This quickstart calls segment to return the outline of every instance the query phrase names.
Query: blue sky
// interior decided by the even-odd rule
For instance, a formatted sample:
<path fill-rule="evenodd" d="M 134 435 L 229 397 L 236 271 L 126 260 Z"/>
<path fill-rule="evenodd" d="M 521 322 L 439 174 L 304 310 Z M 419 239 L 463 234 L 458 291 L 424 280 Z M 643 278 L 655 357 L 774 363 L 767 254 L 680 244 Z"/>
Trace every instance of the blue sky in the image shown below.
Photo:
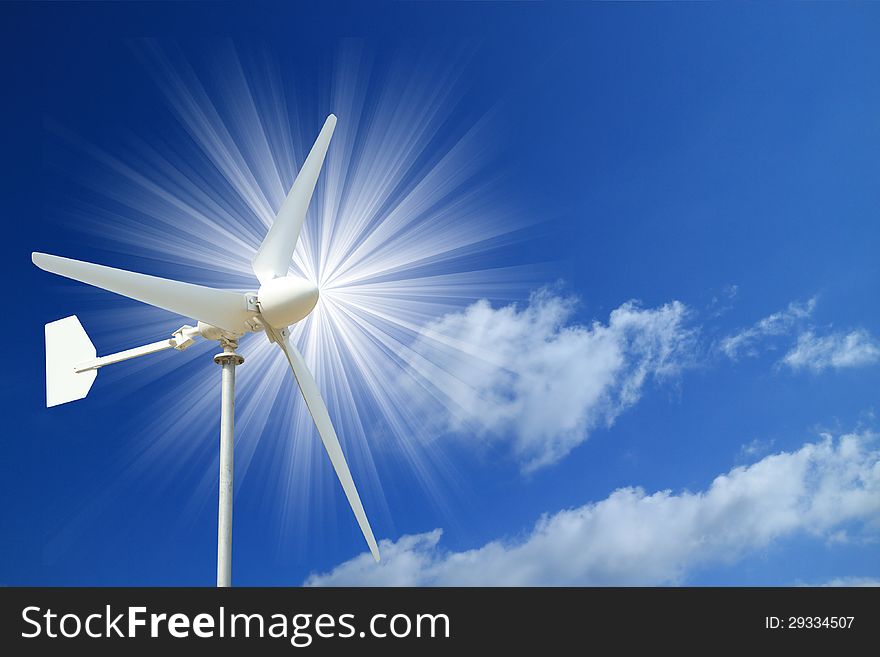
<path fill-rule="evenodd" d="M 280 357 L 253 335 L 240 376 L 233 578 L 236 584 L 683 584 L 780 585 L 874 581 L 880 577 L 877 391 L 880 387 L 880 252 L 878 8 L 867 5 L 733 6 L 649 5 L 357 5 L 310 6 L 3 6 L 5 274 L 17 297 L 5 382 L 0 584 L 208 585 L 214 582 L 218 374 L 209 344 L 104 370 L 86 401 L 44 409 L 42 324 L 76 313 L 102 353 L 160 339 L 186 321 L 39 271 L 29 261 L 34 249 L 221 287 L 249 287 L 248 263 L 277 202 L 328 112 L 341 119 L 306 227 L 311 233 L 300 267 L 320 278 L 346 238 L 363 241 L 357 221 L 376 231 L 375 258 L 352 269 L 392 299 L 389 308 L 364 298 L 371 319 L 336 325 L 360 347 L 347 353 L 313 326 L 299 336 L 324 390 L 385 559 L 374 567 Z M 350 388 L 327 382 L 350 376 Z"/>

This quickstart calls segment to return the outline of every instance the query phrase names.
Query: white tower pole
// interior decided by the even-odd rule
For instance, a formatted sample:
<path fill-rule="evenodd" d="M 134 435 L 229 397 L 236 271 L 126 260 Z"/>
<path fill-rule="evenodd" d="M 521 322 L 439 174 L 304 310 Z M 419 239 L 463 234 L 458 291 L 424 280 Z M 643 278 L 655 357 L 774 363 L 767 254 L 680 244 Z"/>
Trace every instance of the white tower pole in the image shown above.
<path fill-rule="evenodd" d="M 243 363 L 245 359 L 235 352 L 237 341 L 222 339 L 223 353 L 215 355 L 214 361 L 222 367 L 220 441 L 218 536 L 217 572 L 217 587 L 231 587 L 231 566 L 234 456 L 234 401 L 235 367 Z"/>

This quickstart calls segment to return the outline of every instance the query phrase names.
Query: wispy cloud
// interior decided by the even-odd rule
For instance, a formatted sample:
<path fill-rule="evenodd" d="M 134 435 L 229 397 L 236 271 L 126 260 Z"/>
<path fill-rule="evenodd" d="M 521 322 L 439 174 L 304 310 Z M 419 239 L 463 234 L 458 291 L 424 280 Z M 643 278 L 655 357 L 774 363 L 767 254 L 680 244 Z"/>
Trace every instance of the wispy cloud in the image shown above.
<path fill-rule="evenodd" d="M 817 305 L 817 298 L 814 297 L 805 302 L 791 302 L 787 307 L 760 320 L 750 327 L 726 337 L 719 344 L 720 350 L 728 357 L 733 360 L 737 360 L 742 356 L 757 356 L 763 349 L 762 342 L 767 338 L 785 335 L 790 333 L 805 320 L 809 319 Z"/>
<path fill-rule="evenodd" d="M 723 287 L 719 293 L 713 295 L 709 303 L 706 308 L 706 312 L 710 318 L 717 318 L 723 315 L 732 309 L 734 300 L 738 293 L 739 289 L 738 285 L 734 284 L 730 284 Z"/>
<path fill-rule="evenodd" d="M 753 460 L 770 452 L 774 443 L 774 439 L 764 440 L 756 438 L 748 443 L 742 445 L 740 449 L 740 456 L 745 460 Z"/>
<path fill-rule="evenodd" d="M 425 325 L 412 346 L 409 365 L 432 394 L 423 396 L 426 417 L 433 418 L 440 431 L 486 440 L 509 441 L 525 472 L 557 461 L 586 439 L 597 425 L 610 426 L 622 411 L 637 402 L 648 379 L 667 377 L 679 371 L 688 360 L 694 331 L 686 326 L 688 311 L 679 301 L 648 310 L 631 301 L 611 312 L 607 325 L 598 321 L 586 326 L 571 321 L 576 302 L 546 289 L 533 295 L 526 306 L 493 307 L 485 300 Z"/>
<path fill-rule="evenodd" d="M 817 372 L 832 368 L 838 369 L 868 365 L 880 361 L 880 343 L 864 330 L 840 331 L 821 336 L 809 324 L 818 299 L 814 297 L 805 302 L 792 302 L 784 309 L 760 320 L 750 327 L 725 337 L 718 345 L 719 350 L 732 360 L 737 360 L 743 356 L 755 357 L 765 350 L 779 347 L 779 340 L 772 343 L 770 339 L 799 334 L 796 344 L 789 349 L 778 363 L 794 370 L 810 370 Z"/>
<path fill-rule="evenodd" d="M 830 580 L 820 585 L 822 586 L 831 587 L 880 587 L 880 579 L 868 577 L 838 577 Z"/>
<path fill-rule="evenodd" d="M 839 332 L 824 336 L 817 336 L 811 330 L 799 336 L 796 346 L 785 355 L 781 362 L 794 370 L 807 369 L 817 372 L 830 368 L 839 369 L 868 365 L 880 361 L 880 344 L 864 330 L 857 330 L 847 333 Z"/>
<path fill-rule="evenodd" d="M 795 451 L 775 454 L 717 477 L 705 491 L 673 493 L 667 490 L 648 494 L 640 488 L 620 488 L 601 501 L 543 516 L 524 539 L 496 540 L 472 550 L 456 552 L 441 548 L 441 529 L 382 543 L 383 563 L 377 566 L 366 552 L 326 573 L 309 576 L 306 585 L 653 585 L 683 582 L 697 567 L 734 561 L 798 532 L 826 538 L 844 525 L 858 524 L 869 534 L 880 529 L 880 455 L 874 433 L 847 434 L 836 439 L 826 434 L 820 442 L 807 443 Z"/>

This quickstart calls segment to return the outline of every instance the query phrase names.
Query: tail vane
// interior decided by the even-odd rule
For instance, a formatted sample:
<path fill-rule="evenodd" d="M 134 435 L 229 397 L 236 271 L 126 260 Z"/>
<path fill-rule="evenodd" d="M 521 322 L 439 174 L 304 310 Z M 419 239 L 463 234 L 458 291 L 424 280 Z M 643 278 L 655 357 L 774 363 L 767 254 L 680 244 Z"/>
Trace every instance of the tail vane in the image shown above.
<path fill-rule="evenodd" d="M 51 407 L 86 397 L 97 376 L 97 370 L 76 372 L 75 365 L 96 358 L 96 349 L 83 327 L 78 318 L 74 315 L 45 325 L 46 365 L 46 406 Z"/>

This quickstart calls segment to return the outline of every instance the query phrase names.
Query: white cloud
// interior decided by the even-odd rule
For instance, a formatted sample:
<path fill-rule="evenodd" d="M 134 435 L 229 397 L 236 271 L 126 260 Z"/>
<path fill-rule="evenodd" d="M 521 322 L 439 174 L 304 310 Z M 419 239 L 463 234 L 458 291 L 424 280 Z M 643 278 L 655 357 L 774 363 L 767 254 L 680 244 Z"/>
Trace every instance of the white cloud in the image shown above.
<path fill-rule="evenodd" d="M 802 330 L 815 309 L 817 299 L 814 297 L 805 303 L 793 302 L 785 309 L 762 319 L 749 328 L 726 337 L 718 344 L 719 349 L 731 359 L 736 361 L 741 355 L 757 356 L 762 350 L 778 346 L 768 342 L 769 338 L 793 334 L 797 329 L 801 331 L 796 343 L 779 362 L 795 370 L 808 369 L 818 372 L 830 368 L 837 369 L 867 365 L 880 361 L 880 344 L 864 330 L 834 333 L 824 336 L 817 336 L 813 330 Z"/>
<path fill-rule="evenodd" d="M 765 454 L 769 453 L 772 448 L 774 443 L 774 439 L 764 440 L 756 438 L 750 442 L 741 446 L 740 451 L 740 455 L 745 459 L 752 460 Z"/>
<path fill-rule="evenodd" d="M 816 372 L 829 368 L 838 369 L 868 365 L 880 361 L 880 345 L 864 330 L 856 330 L 849 333 L 838 332 L 825 336 L 816 336 L 811 330 L 800 335 L 796 345 L 783 358 L 781 362 L 793 369 L 810 369 Z"/>
<path fill-rule="evenodd" d="M 707 313 L 710 318 L 717 318 L 722 316 L 733 308 L 733 301 L 738 294 L 739 288 L 737 284 L 731 284 L 724 287 L 719 294 L 713 295 L 706 309 Z"/>
<path fill-rule="evenodd" d="M 728 336 L 721 341 L 719 347 L 730 359 L 737 360 L 741 355 L 758 356 L 760 342 L 766 338 L 784 335 L 790 333 L 797 325 L 811 316 L 817 303 L 817 298 L 813 297 L 806 302 L 792 302 L 783 310 L 772 314 L 760 320 L 750 327 L 735 334 Z"/>
<path fill-rule="evenodd" d="M 440 545 L 442 530 L 381 542 L 383 561 L 376 565 L 366 552 L 327 573 L 309 576 L 306 585 L 658 585 L 682 582 L 697 568 L 715 563 L 729 563 L 787 536 L 803 533 L 825 538 L 846 526 L 856 525 L 868 534 L 880 530 L 880 455 L 874 434 L 849 434 L 835 440 L 825 434 L 820 442 L 804 444 L 799 450 L 770 455 L 749 466 L 737 467 L 715 479 L 707 489 L 698 493 L 661 491 L 650 494 L 639 488 L 620 488 L 601 501 L 543 516 L 526 537 L 516 540 L 496 540 L 476 549 L 460 552 L 445 551 Z"/>
<path fill-rule="evenodd" d="M 820 586 L 831 587 L 880 587 L 880 579 L 867 577 L 842 577 L 838 578 L 835 578 L 824 583 Z"/>
<path fill-rule="evenodd" d="M 588 326 L 569 323 L 576 304 L 545 289 L 533 295 L 528 305 L 493 308 L 485 299 L 460 312 L 449 314 L 423 328 L 406 360 L 423 388 L 432 394 L 422 396 L 426 406 L 424 416 L 433 420 L 438 430 L 486 440 L 508 440 L 525 472 L 557 461 L 585 439 L 599 425 L 610 426 L 621 412 L 639 400 L 645 382 L 652 377 L 664 377 L 676 373 L 687 359 L 694 332 L 686 327 L 687 308 L 677 301 L 652 309 L 644 309 L 632 301 L 612 311 L 607 325 L 597 321 Z"/>

